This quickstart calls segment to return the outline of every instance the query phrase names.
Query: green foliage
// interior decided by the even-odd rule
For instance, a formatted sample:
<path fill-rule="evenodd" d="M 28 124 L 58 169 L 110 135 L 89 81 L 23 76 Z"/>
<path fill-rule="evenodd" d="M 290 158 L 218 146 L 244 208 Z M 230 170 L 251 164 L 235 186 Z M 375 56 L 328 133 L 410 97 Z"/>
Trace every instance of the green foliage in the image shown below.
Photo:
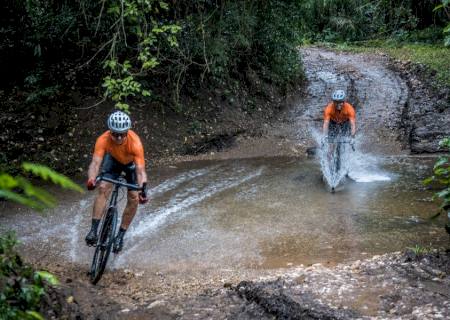
<path fill-rule="evenodd" d="M 433 1 L 410 1 L 397 0 L 393 1 L 381 0 L 374 1 L 364 0 L 337 0 L 321 1 L 309 0 L 301 3 L 302 18 L 302 27 L 306 38 L 315 41 L 335 42 L 364 40 L 382 38 L 387 38 L 407 40 L 414 31 L 437 25 L 441 26 L 444 22 L 444 15 L 438 12 L 433 13 L 434 5 Z"/>
<path fill-rule="evenodd" d="M 32 208 L 36 210 L 41 211 L 49 207 L 54 207 L 56 204 L 56 199 L 48 192 L 41 188 L 34 186 L 23 177 L 14 177 L 3 172 L 0 176 L 0 197 Z"/>
<path fill-rule="evenodd" d="M 302 76 L 301 61 L 298 53 L 297 46 L 299 42 L 300 36 L 298 29 L 298 21 L 301 16 L 295 1 L 284 1 L 286 2 L 273 1 L 268 4 L 260 13 L 258 21 L 259 23 L 256 27 L 259 32 L 255 32 L 256 38 L 256 43 L 255 47 L 262 52 L 259 59 L 260 64 L 269 68 L 269 73 L 268 78 L 279 85 L 291 83 L 297 80 Z"/>
<path fill-rule="evenodd" d="M 5 25 L 0 31 L 6 42 L 0 49 L 0 58 L 19 55 L 20 66 L 10 67 L 11 74 L 3 78 L 15 77 L 15 84 L 25 88 L 28 103 L 39 104 L 65 93 L 67 88 L 91 88 L 102 84 L 104 98 L 113 100 L 118 108 L 129 111 L 129 104 L 136 100 L 151 97 L 155 89 L 165 91 L 159 96 L 173 97 L 172 108 L 178 112 L 183 112 L 183 105 L 179 101 L 184 87 L 191 92 L 203 84 L 230 89 L 235 81 L 253 88 L 262 80 L 284 89 L 302 77 L 301 64 L 296 47 L 300 44 L 322 41 L 331 42 L 346 42 L 373 39 L 389 39 L 395 42 L 442 42 L 442 29 L 449 31 L 448 0 L 443 0 L 435 11 L 436 1 L 338 0 L 317 1 L 279 0 L 254 1 L 248 0 L 202 0 L 186 1 L 130 0 L 77 1 L 31 0 L 24 1 L 6 0 L 7 12 L 12 18 L 0 21 Z M 6 68 L 9 60 L 0 59 Z"/>
<path fill-rule="evenodd" d="M 445 33 L 444 45 L 446 46 L 450 46 L 450 0 L 442 0 L 442 3 L 439 5 L 435 7 L 434 11 L 442 11 L 446 13 L 447 19 L 448 22 L 446 26 L 443 30 L 444 35 Z"/>
<path fill-rule="evenodd" d="M 34 104 L 41 103 L 52 98 L 59 93 L 61 86 L 59 85 L 45 85 L 43 81 L 43 71 L 39 68 L 24 79 L 24 88 L 30 91 L 26 98 L 25 102 L 29 104 Z"/>
<path fill-rule="evenodd" d="M 437 81 L 436 84 L 442 85 L 450 87 L 450 68 L 449 49 L 441 45 L 417 44 L 411 44 L 399 43 L 395 41 L 381 40 L 374 40 L 370 41 L 359 42 L 351 45 L 342 45 L 337 48 L 341 50 L 356 52 L 386 53 L 396 59 L 404 61 L 410 61 L 427 66 L 427 68 L 433 72 Z"/>
<path fill-rule="evenodd" d="M 183 27 L 179 36 L 179 45 L 163 53 L 168 56 L 171 62 L 162 72 L 167 73 L 174 95 L 174 103 L 177 107 L 181 88 L 186 84 L 194 83 L 220 87 L 225 90 L 233 90 L 233 83 L 256 85 L 261 81 L 271 82 L 276 86 L 284 88 L 296 81 L 302 77 L 301 62 L 299 58 L 297 47 L 300 38 L 300 31 L 298 27 L 298 19 L 300 12 L 296 1 L 215 1 L 197 0 L 176 7 L 178 15 L 177 19 Z"/>
<path fill-rule="evenodd" d="M 442 189 L 438 192 L 435 193 L 434 197 L 435 199 L 440 198 L 442 202 L 440 208 L 446 211 L 450 211 L 450 160 L 448 155 L 439 158 L 434 165 L 433 170 L 433 175 L 425 180 L 424 181 L 425 185 L 435 184 L 439 185 Z M 441 148 L 450 151 L 450 138 L 446 138 L 440 141 Z"/>
<path fill-rule="evenodd" d="M 56 199 L 48 192 L 42 188 L 35 186 L 22 176 L 18 176 L 14 177 L 6 173 L 0 173 L 0 197 L 32 208 L 39 211 L 56 206 Z M 68 178 L 43 165 L 24 163 L 23 168 L 25 172 L 29 172 L 38 177 L 44 180 L 49 180 L 55 184 L 67 189 L 80 192 L 83 192 L 83 189 Z"/>
<path fill-rule="evenodd" d="M 150 89 L 145 89 L 138 79 L 139 76 L 144 76 L 160 64 L 158 54 L 159 42 L 165 41 L 170 46 L 174 47 L 178 45 L 175 35 L 182 29 L 178 25 L 165 22 L 161 20 L 161 12 L 169 10 L 169 6 L 165 1 L 151 0 L 137 0 L 115 1 L 104 1 L 106 8 L 104 14 L 108 16 L 106 21 L 114 20 L 112 31 L 109 35 L 106 44 L 102 49 L 108 49 L 108 54 L 103 66 L 109 74 L 104 77 L 103 86 L 105 90 L 105 97 L 109 97 L 116 103 L 116 107 L 129 113 L 128 98 L 139 94 L 144 97 L 151 96 Z M 98 18 L 100 24 L 102 13 Z"/>
<path fill-rule="evenodd" d="M 72 190 L 74 191 L 83 192 L 82 188 L 67 177 L 45 166 L 38 164 L 34 164 L 26 162 L 22 165 L 26 172 L 30 172 L 35 175 L 47 181 L 49 180 L 54 183 L 66 189 Z"/>
<path fill-rule="evenodd" d="M 41 299 L 45 292 L 47 285 L 57 285 L 58 281 L 55 276 L 45 271 L 34 272 L 31 267 L 25 264 L 15 250 L 17 243 L 15 236 L 11 233 L 0 235 L 0 311 L 1 319 L 43 319 L 42 315 L 38 312 Z"/>

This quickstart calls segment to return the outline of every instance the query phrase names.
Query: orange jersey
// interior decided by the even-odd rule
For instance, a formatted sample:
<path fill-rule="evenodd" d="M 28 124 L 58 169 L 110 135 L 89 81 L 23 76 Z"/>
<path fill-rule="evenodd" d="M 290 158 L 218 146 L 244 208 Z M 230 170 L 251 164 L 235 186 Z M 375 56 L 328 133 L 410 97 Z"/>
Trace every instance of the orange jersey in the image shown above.
<path fill-rule="evenodd" d="M 139 137 L 134 131 L 128 129 L 127 135 L 122 144 L 118 144 L 113 141 L 111 135 L 110 131 L 108 130 L 98 137 L 96 142 L 94 152 L 94 156 L 102 157 L 107 153 L 111 154 L 111 156 L 124 165 L 133 162 L 137 165 L 145 166 L 144 151 L 143 146 Z"/>
<path fill-rule="evenodd" d="M 337 110 L 333 103 L 331 102 L 325 107 L 324 114 L 324 120 L 330 120 L 340 124 L 348 120 L 355 120 L 355 111 L 352 105 L 346 102 L 345 101 L 343 105 L 341 111 Z"/>

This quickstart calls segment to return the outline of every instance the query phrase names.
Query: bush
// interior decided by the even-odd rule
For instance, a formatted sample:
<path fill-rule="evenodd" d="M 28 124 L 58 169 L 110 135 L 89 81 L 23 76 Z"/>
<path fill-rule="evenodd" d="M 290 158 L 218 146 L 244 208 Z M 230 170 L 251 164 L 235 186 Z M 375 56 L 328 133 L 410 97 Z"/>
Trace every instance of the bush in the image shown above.
<path fill-rule="evenodd" d="M 433 170 L 433 175 L 424 181 L 425 184 L 428 185 L 433 183 L 438 185 L 442 188 L 439 192 L 435 193 L 435 198 L 440 198 L 442 201 L 440 208 L 445 211 L 450 211 L 450 159 L 448 155 L 446 156 L 442 156 L 438 159 L 434 165 Z M 440 141 L 440 145 L 443 150 L 450 151 L 450 138 L 448 137 Z"/>
<path fill-rule="evenodd" d="M 44 319 L 38 312 L 42 296 L 44 295 L 48 284 L 56 285 L 57 281 L 54 276 L 46 272 L 36 272 L 29 266 L 25 264 L 15 250 L 17 243 L 16 237 L 11 233 L 0 236 L 0 319 Z"/>

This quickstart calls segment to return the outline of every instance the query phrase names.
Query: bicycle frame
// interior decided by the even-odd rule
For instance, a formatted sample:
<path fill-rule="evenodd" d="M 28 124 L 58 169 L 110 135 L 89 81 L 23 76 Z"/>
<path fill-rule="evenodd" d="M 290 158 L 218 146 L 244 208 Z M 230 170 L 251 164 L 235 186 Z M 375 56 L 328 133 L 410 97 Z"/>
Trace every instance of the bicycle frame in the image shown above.
<path fill-rule="evenodd" d="M 115 180 L 107 177 L 99 176 L 96 180 L 97 182 L 102 181 L 111 182 L 114 186 L 114 188 L 111 194 L 111 197 L 108 208 L 116 207 L 117 205 L 118 194 L 121 187 L 125 187 L 129 190 L 138 191 L 142 189 L 137 185 L 131 184 L 124 182 L 123 181 L 123 176 L 119 177 L 119 180 Z"/>
<path fill-rule="evenodd" d="M 126 187 L 130 190 L 138 191 L 143 189 L 137 185 L 129 184 L 123 181 L 122 175 L 118 180 L 111 179 L 103 176 L 98 176 L 95 182 L 104 181 L 114 184 L 114 189 L 112 192 L 109 206 L 102 217 L 102 223 L 99 232 L 99 239 L 97 243 L 92 263 L 91 265 L 90 276 L 91 283 L 96 284 L 101 278 L 107 263 L 112 247 L 112 245 L 116 235 L 117 224 L 118 220 L 117 202 L 119 191 L 121 187 Z"/>

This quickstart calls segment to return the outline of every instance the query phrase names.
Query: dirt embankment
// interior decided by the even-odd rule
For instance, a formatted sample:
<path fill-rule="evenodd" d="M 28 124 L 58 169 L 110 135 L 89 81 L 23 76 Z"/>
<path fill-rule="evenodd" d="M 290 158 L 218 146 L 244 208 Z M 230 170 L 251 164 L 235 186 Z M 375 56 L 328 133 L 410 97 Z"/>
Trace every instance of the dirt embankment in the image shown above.
<path fill-rule="evenodd" d="M 409 89 L 409 93 L 407 103 L 401 118 L 405 139 L 409 146 L 412 153 L 432 153 L 442 151 L 439 146 L 439 142 L 442 138 L 450 136 L 450 88 L 438 84 L 434 77 L 434 73 L 429 70 L 423 65 L 411 63 L 410 61 L 402 61 L 390 60 L 390 68 L 400 75 L 406 82 Z"/>
<path fill-rule="evenodd" d="M 234 91 L 200 86 L 196 92 L 187 92 L 180 98 L 179 109 L 164 104 L 155 98 L 153 102 L 146 103 L 137 101 L 131 104 L 133 128 L 140 136 L 145 147 L 146 158 L 150 166 L 155 162 L 173 162 L 178 156 L 195 155 L 212 151 L 217 152 L 234 144 L 237 136 L 241 135 L 262 136 L 266 126 L 287 105 L 289 98 L 299 89 L 291 88 L 290 93 L 286 93 L 252 75 L 246 82 L 236 87 Z M 82 94 L 81 88 L 53 98 L 42 105 L 29 105 L 25 103 L 25 94 L 18 89 L 6 91 L 0 90 L 0 121 L 3 127 L 0 137 L 3 152 L 0 156 L 0 167 L 7 170 L 18 166 L 22 161 L 32 161 L 41 163 L 71 176 L 79 174 L 84 175 L 91 158 L 95 139 L 107 129 L 106 122 L 107 116 L 114 108 L 112 104 L 105 102 L 97 105 L 100 98 Z M 169 97 L 165 97 L 163 101 L 171 101 Z"/>

